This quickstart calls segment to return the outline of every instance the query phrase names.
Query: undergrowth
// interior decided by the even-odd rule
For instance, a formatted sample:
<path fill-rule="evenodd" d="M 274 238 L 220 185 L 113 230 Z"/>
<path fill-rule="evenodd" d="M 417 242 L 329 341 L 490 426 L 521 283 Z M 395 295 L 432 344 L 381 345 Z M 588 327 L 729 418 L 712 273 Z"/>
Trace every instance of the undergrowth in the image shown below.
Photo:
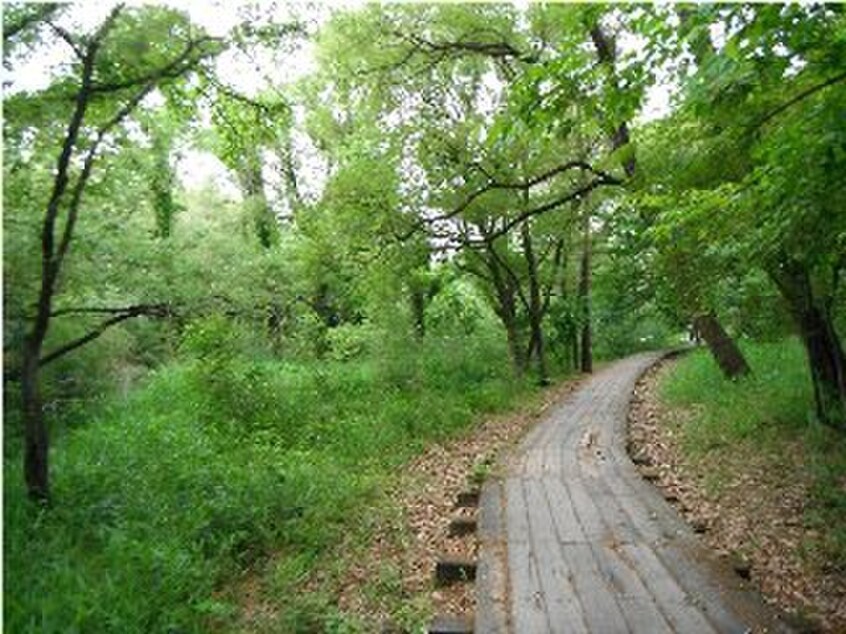
<path fill-rule="evenodd" d="M 238 608 L 223 589 L 276 552 L 276 578 L 282 617 L 276 631 L 348 631 L 352 627 L 332 605 L 331 596 L 292 594 L 307 576 L 314 561 L 363 521 L 387 478 L 429 442 L 456 434 L 482 412 L 505 409 L 527 388 L 511 378 L 503 342 L 477 337 L 458 342 L 443 337 L 349 361 L 258 361 L 208 343 L 200 336 L 183 360 L 160 369 L 135 394 L 99 407 L 94 418 L 60 436 L 51 453 L 55 504 L 44 510 L 25 499 L 18 455 L 7 455 L 5 466 L 4 622 L 7 632 L 201 632 L 231 628 Z"/>
<path fill-rule="evenodd" d="M 775 471 L 783 469 L 784 458 L 799 442 L 804 460 L 805 475 L 810 481 L 810 497 L 805 512 L 805 526 L 820 533 L 821 538 L 814 548 L 819 550 L 817 560 L 846 574 L 846 436 L 820 424 L 815 418 L 813 396 L 803 349 L 798 341 L 791 339 L 782 342 L 765 344 L 745 343 L 743 350 L 753 371 L 750 376 L 734 381 L 725 379 L 706 350 L 698 350 L 681 359 L 661 385 L 662 399 L 670 405 L 684 407 L 694 412 L 693 418 L 682 427 L 682 448 L 690 456 L 719 466 L 719 461 L 707 461 L 709 454 L 730 451 L 741 444 L 752 448 L 767 459 Z M 725 475 L 715 472 L 709 475 L 711 482 L 718 482 Z"/>

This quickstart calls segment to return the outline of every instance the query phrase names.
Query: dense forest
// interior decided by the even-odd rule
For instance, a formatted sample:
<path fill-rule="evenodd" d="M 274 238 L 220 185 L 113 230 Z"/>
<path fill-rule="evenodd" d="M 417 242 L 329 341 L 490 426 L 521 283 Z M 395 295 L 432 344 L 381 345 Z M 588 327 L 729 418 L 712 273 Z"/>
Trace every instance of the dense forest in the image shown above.
<path fill-rule="evenodd" d="M 308 574 L 348 532 L 365 529 L 387 480 L 431 442 L 454 436 L 487 412 L 509 409 L 542 385 L 633 352 L 703 342 L 727 378 L 765 383 L 780 370 L 744 352 L 761 343 L 801 347 L 802 372 L 795 372 L 800 424 L 846 434 L 846 284 L 846 17 L 840 5 L 410 4 L 340 8 L 246 4 L 183 10 L 170 5 L 7 4 L 3 8 L 4 621 L 9 632 L 179 632 L 239 629 L 235 582 L 275 558 L 265 583 L 281 607 L 271 631 L 359 631 Z M 844 513 L 846 495 L 831 502 Z"/>

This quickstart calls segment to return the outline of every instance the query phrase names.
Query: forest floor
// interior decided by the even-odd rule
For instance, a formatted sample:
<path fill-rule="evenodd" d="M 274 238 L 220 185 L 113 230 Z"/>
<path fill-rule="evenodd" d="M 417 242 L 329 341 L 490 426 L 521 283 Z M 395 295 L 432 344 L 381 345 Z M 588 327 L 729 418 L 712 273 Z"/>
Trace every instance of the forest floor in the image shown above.
<path fill-rule="evenodd" d="M 674 503 L 677 510 L 699 533 L 708 546 L 748 574 L 768 602 L 775 604 L 794 619 L 797 630 L 804 632 L 846 632 L 846 572 L 820 558 L 813 547 L 820 537 L 819 527 L 810 527 L 807 517 L 813 478 L 808 468 L 808 451 L 800 438 L 786 438 L 775 443 L 765 441 L 760 436 L 709 448 L 705 457 L 684 450 L 685 426 L 697 421 L 695 409 L 665 406 L 659 393 L 660 384 L 671 373 L 675 361 L 669 360 L 651 369 L 637 384 L 629 416 L 630 452 L 638 457 L 639 467 Z"/>

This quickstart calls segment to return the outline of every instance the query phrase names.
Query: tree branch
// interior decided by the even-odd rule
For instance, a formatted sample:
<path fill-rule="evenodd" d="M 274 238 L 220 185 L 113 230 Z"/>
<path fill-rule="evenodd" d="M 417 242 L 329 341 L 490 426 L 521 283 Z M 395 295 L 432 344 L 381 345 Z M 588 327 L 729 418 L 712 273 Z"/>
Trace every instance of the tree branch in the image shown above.
<path fill-rule="evenodd" d="M 101 314 L 113 315 L 147 310 L 152 311 L 157 311 L 165 309 L 171 311 L 170 305 L 166 303 L 159 303 L 157 304 L 144 304 L 132 305 L 124 307 L 72 307 L 59 309 L 52 312 L 50 317 L 56 317 L 68 315 Z"/>
<path fill-rule="evenodd" d="M 823 82 L 810 87 L 802 91 L 792 98 L 772 110 L 766 114 L 754 124 L 750 130 L 753 133 L 762 127 L 774 118 L 801 101 L 824 89 L 842 81 L 846 80 L 846 71 L 834 76 Z"/>
<path fill-rule="evenodd" d="M 68 215 L 64 228 L 63 235 L 54 259 L 54 266 L 59 267 L 67 254 L 73 234 L 83 193 L 92 171 L 100 145 L 108 133 L 128 116 L 156 85 L 156 80 L 151 80 L 143 89 L 139 91 L 121 107 L 116 114 L 99 128 L 94 141 L 86 153 L 82 170 L 74 186 L 68 208 Z"/>
<path fill-rule="evenodd" d="M 616 55 L 616 44 L 612 38 L 608 37 L 599 24 L 594 24 L 590 31 L 590 36 L 597 54 L 597 58 L 600 64 L 607 66 L 609 74 L 612 79 L 612 85 L 615 90 L 620 90 L 615 71 Z M 616 150 L 630 143 L 630 135 L 627 122 L 624 120 L 619 123 L 611 135 L 612 150 Z M 636 162 L 633 154 L 624 164 L 625 173 L 629 177 L 633 177 L 636 170 Z"/>
<path fill-rule="evenodd" d="M 76 349 L 100 337 L 111 327 L 129 319 L 141 316 L 146 316 L 154 318 L 166 318 L 173 314 L 168 304 L 158 304 L 156 305 L 142 305 L 129 307 L 122 312 L 118 309 L 77 309 L 81 311 L 94 312 L 98 311 L 117 312 L 114 316 L 102 322 L 92 330 L 86 334 L 61 346 L 55 350 L 39 358 L 39 366 L 43 367 Z M 62 311 L 58 311 L 54 314 L 68 314 L 75 309 L 66 309 Z"/>
<path fill-rule="evenodd" d="M 576 190 L 537 207 L 525 211 L 513 218 L 508 220 L 497 230 L 490 234 L 492 239 L 502 236 L 512 229 L 530 218 L 544 213 L 573 200 L 579 199 L 598 187 L 606 185 L 619 185 L 622 183 L 614 177 L 611 181 L 601 177 L 592 181 Z"/>
<path fill-rule="evenodd" d="M 84 60 L 85 52 L 73 38 L 71 34 L 66 30 L 53 22 L 49 20 L 45 20 L 46 24 L 63 40 L 69 45 L 79 60 Z"/>
<path fill-rule="evenodd" d="M 41 5 L 30 5 L 32 12 L 21 16 L 17 22 L 8 22 L 5 15 L 3 22 L 3 43 L 8 51 L 8 41 L 22 31 L 34 24 L 47 19 L 63 6 L 58 3 L 46 3 Z"/>
<path fill-rule="evenodd" d="M 426 50 L 434 52 L 459 53 L 473 53 L 498 59 L 507 58 L 512 58 L 531 63 L 539 61 L 535 55 L 522 52 L 506 41 L 494 42 L 484 42 L 460 39 L 455 41 L 441 42 L 433 42 L 412 34 L 407 35 L 400 32 L 394 32 L 396 36 L 416 44 L 419 50 Z"/>
<path fill-rule="evenodd" d="M 290 112 L 290 105 L 283 101 L 274 104 L 270 104 L 250 98 L 234 90 L 213 77 L 208 77 L 209 81 L 212 86 L 222 94 L 231 99 L 242 103 L 271 116 L 276 114 L 278 108 Z"/>
<path fill-rule="evenodd" d="M 139 90 L 108 120 L 97 130 L 96 137 L 86 153 L 82 170 L 74 186 L 71 199 L 68 206 L 68 215 L 59 247 L 54 259 L 54 265 L 57 271 L 68 251 L 77 219 L 82 196 L 92 171 L 99 147 L 108 133 L 130 115 L 140 103 L 159 83 L 163 79 L 172 78 L 179 75 L 172 75 L 173 69 L 178 68 L 179 74 L 183 74 L 198 64 L 203 59 L 202 55 L 184 64 L 191 51 L 200 40 L 194 40 L 187 46 L 185 51 L 170 63 L 149 74 L 146 84 Z M 86 92 L 86 102 L 93 90 L 93 86 L 90 82 L 86 91 L 84 85 L 80 92 Z"/>
<path fill-rule="evenodd" d="M 399 237 L 402 242 L 420 230 L 435 223 L 449 220 L 457 216 L 467 209 L 472 203 L 483 195 L 491 191 L 502 190 L 525 191 L 546 181 L 562 173 L 575 169 L 590 173 L 598 177 L 599 184 L 620 185 L 622 181 L 602 170 L 598 170 L 585 161 L 573 160 L 560 165 L 530 179 L 512 182 L 506 182 L 496 181 L 488 175 L 488 183 L 470 194 L 466 199 L 455 208 L 445 214 L 423 219 L 404 234 Z M 488 174 L 479 164 L 473 165 L 487 176 Z"/>
<path fill-rule="evenodd" d="M 97 95 L 116 92 L 139 85 L 145 85 L 165 79 L 174 79 L 180 77 L 207 56 L 212 55 L 211 51 L 202 52 L 195 58 L 189 59 L 192 53 L 203 44 L 210 43 L 223 43 L 221 38 L 210 36 L 205 36 L 196 39 L 190 40 L 183 51 L 167 64 L 145 75 L 124 80 L 107 83 L 94 83 L 91 87 L 91 93 Z"/>

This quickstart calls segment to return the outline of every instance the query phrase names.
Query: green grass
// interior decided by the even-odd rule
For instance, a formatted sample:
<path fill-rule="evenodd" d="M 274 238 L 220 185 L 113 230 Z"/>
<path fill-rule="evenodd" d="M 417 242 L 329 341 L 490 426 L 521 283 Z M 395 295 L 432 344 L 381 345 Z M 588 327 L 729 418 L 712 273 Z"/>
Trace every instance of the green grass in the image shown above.
<path fill-rule="evenodd" d="M 725 380 L 707 350 L 699 350 L 682 358 L 661 385 L 661 398 L 670 405 L 691 409 L 694 413 L 693 419 L 681 426 L 683 449 L 688 456 L 716 467 L 707 473 L 705 484 L 710 492 L 718 492 L 729 474 L 721 473 L 718 460 L 710 460 L 723 452 L 751 450 L 767 459 L 776 473 L 783 468 L 785 452 L 794 450 L 798 442 L 804 457 L 804 474 L 811 482 L 810 498 L 805 513 L 806 526 L 820 531 L 822 537 L 813 547 L 817 551 L 817 560 L 846 573 L 846 436 L 818 423 L 814 414 L 813 394 L 803 349 L 798 341 L 790 339 L 779 343 L 761 344 L 746 343 L 743 348 L 754 374 L 737 381 Z"/>
<path fill-rule="evenodd" d="M 427 443 L 457 434 L 481 413 L 510 407 L 528 387 L 512 381 L 502 343 L 469 339 L 461 345 L 447 339 L 434 339 L 398 355 L 382 354 L 354 361 L 284 363 L 219 357 L 175 363 L 156 372 L 144 387 L 126 399 L 98 407 L 96 417 L 60 436 L 51 452 L 55 503 L 48 511 L 33 506 L 24 496 L 18 455 L 5 460 L 4 623 L 9 632 L 199 632 L 229 627 L 236 609 L 223 591 L 251 567 L 260 567 L 270 553 L 280 553 L 273 570 L 282 616 L 274 631 L 348 631 L 352 626 L 332 605 L 331 595 L 292 595 L 314 564 L 350 531 L 363 530 L 367 507 L 377 500 L 386 481 Z M 396 584 L 388 570 L 381 584 Z"/>

